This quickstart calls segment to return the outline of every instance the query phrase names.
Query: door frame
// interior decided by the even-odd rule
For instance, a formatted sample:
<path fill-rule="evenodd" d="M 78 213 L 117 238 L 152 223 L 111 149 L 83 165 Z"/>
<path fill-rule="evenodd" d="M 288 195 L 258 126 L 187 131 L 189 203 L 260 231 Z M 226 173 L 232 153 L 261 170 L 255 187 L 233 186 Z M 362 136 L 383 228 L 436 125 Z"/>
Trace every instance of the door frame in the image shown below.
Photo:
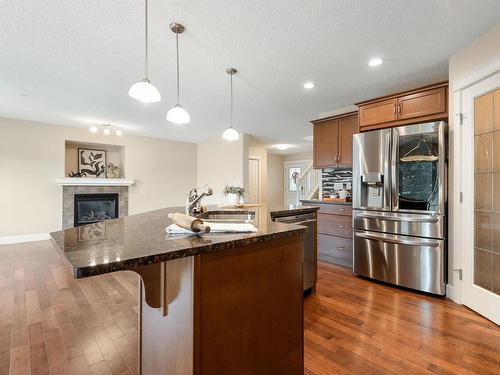
<path fill-rule="evenodd" d="M 473 265 L 466 265 L 466 248 L 462 244 L 462 230 L 464 223 L 462 218 L 468 208 L 464 208 L 463 201 L 467 198 L 461 169 L 463 164 L 462 151 L 462 141 L 467 135 L 467 123 L 471 124 L 471 119 L 464 116 L 463 91 L 495 75 L 500 73 L 500 54 L 492 59 L 453 80 L 450 85 L 450 103 L 453 109 L 449 119 L 450 133 L 449 142 L 450 152 L 448 195 L 449 199 L 449 205 L 448 216 L 449 220 L 448 231 L 448 243 L 449 255 L 448 274 L 447 297 L 459 304 L 463 304 L 463 290 L 465 280 L 462 280 L 462 270 Z M 473 232 L 474 228 L 469 228 L 469 235 Z"/>

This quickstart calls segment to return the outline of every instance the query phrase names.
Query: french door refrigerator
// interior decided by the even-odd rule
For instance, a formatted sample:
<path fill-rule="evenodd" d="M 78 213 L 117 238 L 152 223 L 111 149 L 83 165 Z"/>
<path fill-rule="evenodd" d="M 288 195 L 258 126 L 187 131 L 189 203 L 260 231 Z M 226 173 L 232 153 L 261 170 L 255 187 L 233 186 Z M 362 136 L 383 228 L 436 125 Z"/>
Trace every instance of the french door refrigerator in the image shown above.
<path fill-rule="evenodd" d="M 447 124 L 443 122 L 434 122 L 366 132 L 353 135 L 353 269 L 354 273 L 385 282 L 439 295 L 445 295 L 446 273 L 446 260 L 447 162 Z"/>

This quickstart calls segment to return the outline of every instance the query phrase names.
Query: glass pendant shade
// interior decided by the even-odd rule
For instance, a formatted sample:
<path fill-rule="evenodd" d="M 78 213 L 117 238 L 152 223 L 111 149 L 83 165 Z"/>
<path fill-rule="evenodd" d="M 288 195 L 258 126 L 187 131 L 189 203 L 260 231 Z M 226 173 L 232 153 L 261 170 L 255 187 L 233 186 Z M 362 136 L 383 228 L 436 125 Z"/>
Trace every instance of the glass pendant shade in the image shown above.
<path fill-rule="evenodd" d="M 143 103 L 155 103 L 161 101 L 161 96 L 159 90 L 145 77 L 143 80 L 132 85 L 128 92 L 129 96 Z"/>
<path fill-rule="evenodd" d="M 238 131 L 231 126 L 231 127 L 228 128 L 224 130 L 223 135 L 222 134 L 223 139 L 230 141 L 234 141 L 239 139 L 239 135 Z"/>
<path fill-rule="evenodd" d="M 177 124 L 186 124 L 190 122 L 190 117 L 187 111 L 184 109 L 178 104 L 171 108 L 168 112 L 166 118 L 168 121 Z"/>

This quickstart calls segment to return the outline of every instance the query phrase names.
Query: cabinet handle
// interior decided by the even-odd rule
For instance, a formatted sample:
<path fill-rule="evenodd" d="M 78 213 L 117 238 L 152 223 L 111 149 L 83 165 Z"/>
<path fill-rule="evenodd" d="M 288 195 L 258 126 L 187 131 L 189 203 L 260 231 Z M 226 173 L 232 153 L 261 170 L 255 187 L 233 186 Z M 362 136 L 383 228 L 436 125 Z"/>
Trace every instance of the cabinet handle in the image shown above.
<path fill-rule="evenodd" d="M 341 154 L 338 154 L 338 162 L 342 161 L 341 160 Z"/>
<path fill-rule="evenodd" d="M 348 249 L 349 248 L 340 246 L 336 248 L 341 251 L 348 250 Z"/>
<path fill-rule="evenodd" d="M 398 114 L 401 114 L 401 106 L 402 105 L 398 104 Z"/>
<path fill-rule="evenodd" d="M 343 208 L 339 208 L 336 210 L 341 211 L 345 211 L 345 209 Z"/>
<path fill-rule="evenodd" d="M 348 226 L 346 225 L 339 225 L 336 227 L 341 228 L 348 228 Z"/>
<path fill-rule="evenodd" d="M 396 114 L 396 105 L 394 105 L 393 108 L 393 113 Z"/>

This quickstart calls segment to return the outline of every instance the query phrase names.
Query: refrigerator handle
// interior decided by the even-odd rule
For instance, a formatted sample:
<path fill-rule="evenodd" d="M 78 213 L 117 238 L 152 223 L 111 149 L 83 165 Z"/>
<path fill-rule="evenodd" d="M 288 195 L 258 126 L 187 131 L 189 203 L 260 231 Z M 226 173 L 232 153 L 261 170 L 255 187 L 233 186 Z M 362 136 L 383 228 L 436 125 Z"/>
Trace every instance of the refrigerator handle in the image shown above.
<path fill-rule="evenodd" d="M 392 142 L 391 163 L 391 179 L 392 185 L 391 189 L 392 199 L 392 211 L 399 211 L 399 201 L 398 197 L 399 193 L 399 175 L 398 171 L 399 163 L 399 134 L 396 129 L 392 129 L 393 138 Z"/>
<path fill-rule="evenodd" d="M 377 235 L 377 234 L 354 232 L 355 236 L 361 238 L 378 241 L 396 244 L 399 245 L 417 246 L 434 247 L 439 247 L 440 243 L 437 241 L 431 241 L 400 239 L 395 236 L 389 237 L 382 235 Z"/>
<path fill-rule="evenodd" d="M 383 190 L 384 188 L 384 208 L 387 210 L 391 210 L 391 179 L 392 181 L 391 174 L 391 165 L 390 167 L 391 159 L 391 138 L 392 132 L 389 128 L 389 132 L 386 135 L 386 150 L 387 154 L 385 158 L 384 185 Z"/>

